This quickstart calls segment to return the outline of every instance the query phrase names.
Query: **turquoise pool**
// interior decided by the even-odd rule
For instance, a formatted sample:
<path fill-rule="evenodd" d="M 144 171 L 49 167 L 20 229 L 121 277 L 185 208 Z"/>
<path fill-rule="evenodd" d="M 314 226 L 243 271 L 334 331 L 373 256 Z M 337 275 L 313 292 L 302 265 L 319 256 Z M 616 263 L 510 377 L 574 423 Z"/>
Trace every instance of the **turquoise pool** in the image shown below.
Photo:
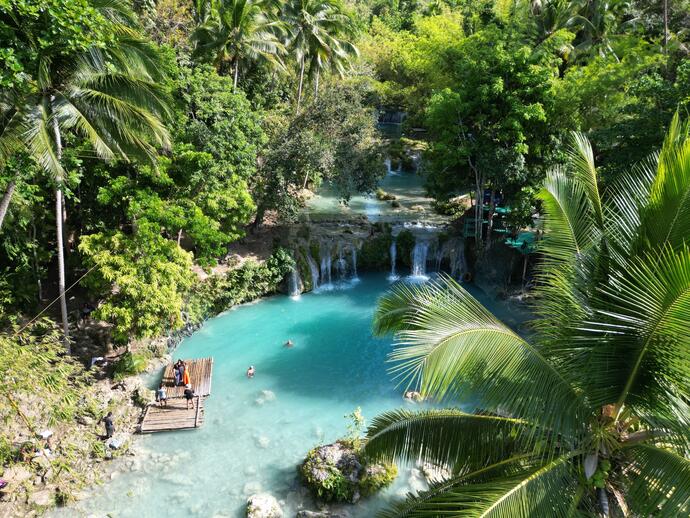
<path fill-rule="evenodd" d="M 387 373 L 386 357 L 391 348 L 391 340 L 372 338 L 370 327 L 376 300 L 390 285 L 384 275 L 363 275 L 360 282 L 327 292 L 301 295 L 296 301 L 286 296 L 276 296 L 251 305 L 240 306 L 207 322 L 199 331 L 179 345 L 174 358 L 215 357 L 212 392 L 206 407 L 206 423 L 200 430 L 160 434 L 139 438 L 135 447 L 142 453 L 121 463 L 125 470 L 105 485 L 94 489 L 89 497 L 66 511 L 67 515 L 128 517 L 243 516 L 247 496 L 265 490 L 282 501 L 286 517 L 292 517 L 299 508 L 316 509 L 300 488 L 295 467 L 313 445 L 332 441 L 346 433 L 346 416 L 359 406 L 368 420 L 381 411 L 407 404 L 401 398 L 402 388 L 396 386 Z M 423 485 L 413 469 L 403 469 L 395 485 L 376 498 L 364 501 L 350 510 L 350 516 L 370 516 L 388 500 Z M 515 326 L 523 317 L 504 304 L 491 304 L 491 309 Z M 256 366 L 256 378 L 248 380 L 244 372 L 250 364 Z M 287 350 L 282 344 L 290 338 L 295 347 Z"/>

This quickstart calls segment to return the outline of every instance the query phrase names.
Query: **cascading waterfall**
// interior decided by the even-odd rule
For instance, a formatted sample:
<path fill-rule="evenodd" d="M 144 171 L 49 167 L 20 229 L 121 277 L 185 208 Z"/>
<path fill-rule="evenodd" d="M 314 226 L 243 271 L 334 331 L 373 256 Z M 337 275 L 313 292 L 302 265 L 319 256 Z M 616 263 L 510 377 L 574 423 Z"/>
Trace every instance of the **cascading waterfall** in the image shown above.
<path fill-rule="evenodd" d="M 392 165 L 391 160 L 390 158 L 386 158 L 384 162 L 386 167 L 386 171 L 387 175 L 391 175 L 392 171 Z"/>
<path fill-rule="evenodd" d="M 412 269 L 411 273 L 412 277 L 426 278 L 426 270 L 430 241 L 417 239 L 412 252 Z"/>
<path fill-rule="evenodd" d="M 319 268 L 316 262 L 311 256 L 311 255 L 307 250 L 306 255 L 307 262 L 310 270 L 312 281 L 312 288 L 316 290 L 319 286 L 319 281 L 320 277 L 319 272 Z"/>
<path fill-rule="evenodd" d="M 388 279 L 393 281 L 399 279 L 399 277 L 396 273 L 397 248 L 397 242 L 394 238 L 390 247 L 391 269 Z"/>
<path fill-rule="evenodd" d="M 398 164 L 397 171 L 396 169 L 397 174 L 401 174 L 402 172 L 402 162 L 401 160 Z"/>
<path fill-rule="evenodd" d="M 299 272 L 297 267 L 293 267 L 290 273 L 289 279 L 288 292 L 291 297 L 298 297 L 301 293 Z"/>
<path fill-rule="evenodd" d="M 440 274 L 442 262 L 444 257 L 444 251 L 445 245 L 443 246 L 437 246 L 435 260 L 435 272 Z"/>
<path fill-rule="evenodd" d="M 359 280 L 358 276 L 357 267 L 357 248 L 356 244 L 353 244 L 352 249 L 352 276 L 353 280 Z"/>
<path fill-rule="evenodd" d="M 338 276 L 341 281 L 345 279 L 347 274 L 347 263 L 344 257 L 344 252 L 343 248 L 342 243 L 338 243 L 338 258 L 336 262 L 336 271 L 338 272 Z"/>
<path fill-rule="evenodd" d="M 328 285 L 332 284 L 332 258 L 331 243 L 322 242 L 320 246 L 320 268 L 322 285 Z"/>

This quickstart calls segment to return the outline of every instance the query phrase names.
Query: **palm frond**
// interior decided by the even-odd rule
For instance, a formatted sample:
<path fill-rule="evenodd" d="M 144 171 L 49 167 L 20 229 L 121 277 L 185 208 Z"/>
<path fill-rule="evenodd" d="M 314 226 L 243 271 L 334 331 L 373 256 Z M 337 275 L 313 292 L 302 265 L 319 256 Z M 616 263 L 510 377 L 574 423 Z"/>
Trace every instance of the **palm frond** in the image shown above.
<path fill-rule="evenodd" d="M 516 430 L 523 430 L 529 425 L 521 420 L 491 415 L 469 414 L 455 409 L 415 411 L 395 410 L 378 415 L 372 422 L 367 431 L 366 454 L 372 458 L 388 460 L 403 459 L 409 461 L 422 461 L 443 466 L 453 466 L 456 471 L 476 470 L 504 459 L 514 453 L 517 444 L 515 438 L 521 435 Z"/>
<path fill-rule="evenodd" d="M 604 300 L 598 313 L 599 319 L 586 325 L 582 339 L 591 349 L 588 372 L 589 396 L 593 404 L 602 405 L 616 402 L 620 409 L 625 404 L 637 405 L 662 404 L 668 394 L 665 385 L 669 383 L 676 387 L 681 398 L 690 398 L 690 330 L 690 250 L 685 248 L 677 252 L 667 248 L 660 253 L 653 253 L 631 262 L 626 271 L 616 273 L 609 285 L 601 289 Z"/>
<path fill-rule="evenodd" d="M 650 516 L 671 517 L 687 516 L 690 512 L 690 461 L 667 450 L 649 445 L 639 445 L 623 450 L 630 463 L 625 473 L 627 479 L 626 496 L 626 501 L 636 516 Z"/>
<path fill-rule="evenodd" d="M 649 202 L 642 213 L 642 220 L 640 240 L 646 248 L 661 248 L 667 245 L 677 248 L 687 244 L 690 236 L 690 139 L 688 135 L 690 123 L 681 124 L 676 114 L 661 152 L 659 156 L 657 174 L 650 189 Z"/>
<path fill-rule="evenodd" d="M 381 326 L 395 326 L 400 319 L 404 321 L 404 329 L 396 334 L 397 347 L 390 357 L 395 364 L 392 370 L 403 382 L 418 385 L 425 396 L 440 398 L 450 395 L 456 397 L 465 392 L 472 395 L 482 408 L 505 412 L 514 417 L 529 420 L 535 425 L 555 429 L 556 433 L 577 434 L 590 411 L 581 396 L 569 381 L 533 346 L 498 320 L 455 281 L 443 276 L 440 281 L 430 282 L 416 288 L 397 287 L 382 302 L 392 301 L 377 318 Z"/>
<path fill-rule="evenodd" d="M 432 496 L 422 495 L 416 498 L 412 498 L 390 510 L 379 514 L 383 518 L 403 517 L 412 518 L 424 518 L 434 516 L 452 516 L 498 518 L 513 518 L 517 516 L 535 516 L 564 517 L 569 516 L 573 501 L 577 495 L 578 481 L 570 462 L 573 454 L 568 454 L 523 470 L 519 473 L 478 483 L 444 484 L 443 490 L 434 492 L 432 487 Z"/>

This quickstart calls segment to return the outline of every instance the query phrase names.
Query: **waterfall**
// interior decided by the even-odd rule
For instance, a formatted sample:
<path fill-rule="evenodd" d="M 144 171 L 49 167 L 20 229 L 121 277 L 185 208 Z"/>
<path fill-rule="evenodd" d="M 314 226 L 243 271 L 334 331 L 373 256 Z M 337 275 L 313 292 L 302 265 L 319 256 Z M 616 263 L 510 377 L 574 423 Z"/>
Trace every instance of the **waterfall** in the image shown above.
<path fill-rule="evenodd" d="M 330 243 L 322 242 L 320 246 L 320 259 L 321 285 L 330 285 L 332 282 L 332 252 Z"/>
<path fill-rule="evenodd" d="M 387 175 L 391 175 L 392 171 L 391 160 L 388 156 L 388 158 L 386 158 L 384 162 L 386 167 L 386 171 Z"/>
<path fill-rule="evenodd" d="M 310 271 L 312 280 L 312 289 L 315 289 L 319 287 L 319 268 L 315 261 L 311 256 L 308 249 L 305 254 Z"/>
<path fill-rule="evenodd" d="M 399 161 L 398 166 L 396 172 L 399 174 L 403 173 L 402 172 L 402 160 Z"/>
<path fill-rule="evenodd" d="M 290 297 L 298 297 L 301 293 L 299 272 L 297 267 L 293 267 L 290 273 L 289 279 L 288 290 Z"/>
<path fill-rule="evenodd" d="M 412 269 L 411 273 L 412 277 L 426 278 L 426 268 L 430 241 L 420 240 L 418 238 L 412 252 Z"/>
<path fill-rule="evenodd" d="M 357 263 L 357 248 L 356 244 L 353 244 L 352 249 L 352 274 L 353 280 L 358 280 Z"/>
<path fill-rule="evenodd" d="M 447 248 L 446 247 L 445 243 L 443 246 L 437 246 L 436 252 L 435 263 L 435 272 L 440 274 L 442 262 L 444 255 L 444 248 Z"/>
<path fill-rule="evenodd" d="M 396 273 L 397 246 L 397 242 L 394 238 L 390 247 L 391 269 L 388 279 L 393 281 L 399 279 L 399 277 Z"/>
<path fill-rule="evenodd" d="M 344 253 L 342 243 L 338 243 L 338 259 L 336 262 L 336 270 L 338 273 L 339 280 L 344 280 L 346 276 L 347 272 L 347 263 L 344 257 Z"/>

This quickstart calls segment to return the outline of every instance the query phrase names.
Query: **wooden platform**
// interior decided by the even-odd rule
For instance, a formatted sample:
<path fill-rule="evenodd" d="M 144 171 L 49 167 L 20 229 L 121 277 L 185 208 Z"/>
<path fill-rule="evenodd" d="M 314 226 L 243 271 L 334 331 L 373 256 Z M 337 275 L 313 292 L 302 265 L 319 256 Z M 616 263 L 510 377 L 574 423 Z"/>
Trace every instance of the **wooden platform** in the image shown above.
<path fill-rule="evenodd" d="M 194 402 L 194 408 L 187 409 L 187 401 L 184 397 L 185 386 L 174 386 L 173 364 L 168 364 L 164 370 L 162 381 L 166 389 L 167 405 L 162 407 L 157 403 L 148 405 L 144 411 L 139 429 L 140 433 L 150 433 L 200 428 L 204 421 L 204 402 L 211 392 L 213 358 L 202 358 L 204 359 L 185 360 L 190 376 L 190 383 L 195 393 Z"/>
<path fill-rule="evenodd" d="M 194 409 L 187 409 L 187 400 L 183 398 L 168 399 L 167 406 L 160 407 L 158 404 L 149 405 L 146 409 L 140 427 L 140 433 L 147 433 L 193 429 L 200 427 L 203 423 L 204 419 L 204 398 L 197 396 L 194 399 Z"/>
<path fill-rule="evenodd" d="M 191 386 L 196 395 L 203 397 L 209 396 L 211 392 L 212 371 L 213 365 L 213 358 L 202 358 L 204 359 L 184 360 L 189 370 Z M 167 398 L 181 398 L 184 394 L 184 386 L 174 387 L 173 364 L 168 364 L 164 371 L 162 381 L 166 387 Z"/>

